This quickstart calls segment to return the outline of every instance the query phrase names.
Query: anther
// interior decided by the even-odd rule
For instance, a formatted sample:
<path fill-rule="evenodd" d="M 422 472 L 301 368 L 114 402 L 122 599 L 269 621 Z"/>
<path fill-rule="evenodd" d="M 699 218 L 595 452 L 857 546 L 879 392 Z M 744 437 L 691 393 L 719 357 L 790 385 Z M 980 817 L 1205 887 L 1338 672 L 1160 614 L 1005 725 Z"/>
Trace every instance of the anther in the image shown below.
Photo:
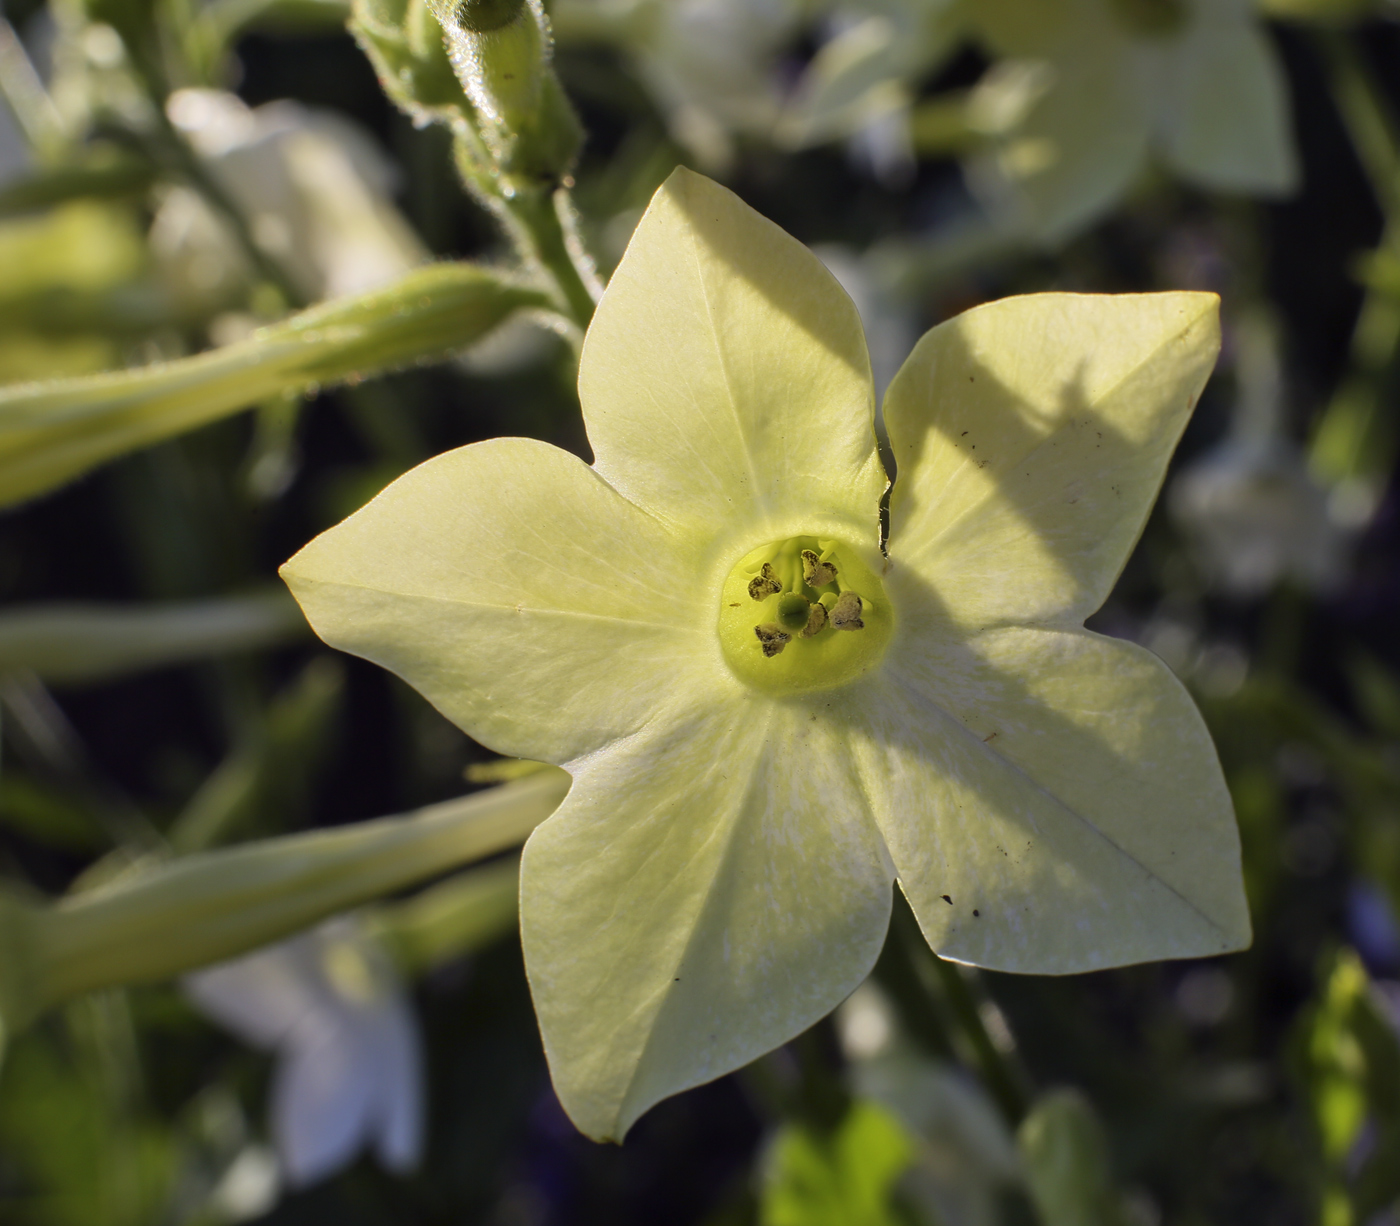
<path fill-rule="evenodd" d="M 756 601 L 761 601 L 772 595 L 781 591 L 782 585 L 778 580 L 771 564 L 764 562 L 760 574 L 749 582 L 748 591 L 750 598 Z"/>
<path fill-rule="evenodd" d="M 823 562 L 813 550 L 801 550 L 804 583 L 812 587 L 819 587 L 833 582 L 837 573 L 837 569 L 833 562 Z"/>
<path fill-rule="evenodd" d="M 791 639 L 791 635 L 776 624 L 768 623 L 755 626 L 754 630 L 760 644 L 764 656 L 770 658 L 780 654 Z"/>
<path fill-rule="evenodd" d="M 806 626 L 800 632 L 799 637 L 810 638 L 822 630 L 827 624 L 828 616 L 826 608 L 820 603 L 814 603 L 810 607 Z"/>
<path fill-rule="evenodd" d="M 860 596 L 853 591 L 847 590 L 840 595 L 830 613 L 830 623 L 836 630 L 859 630 L 864 628 L 864 623 L 861 617 L 863 603 Z"/>

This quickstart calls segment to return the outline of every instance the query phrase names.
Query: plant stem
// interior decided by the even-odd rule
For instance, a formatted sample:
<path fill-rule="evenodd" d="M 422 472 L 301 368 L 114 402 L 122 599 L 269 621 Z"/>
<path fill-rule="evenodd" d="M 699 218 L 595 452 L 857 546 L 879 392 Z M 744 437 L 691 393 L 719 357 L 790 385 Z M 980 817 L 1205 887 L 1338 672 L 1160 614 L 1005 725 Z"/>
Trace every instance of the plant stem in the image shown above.
<path fill-rule="evenodd" d="M 958 965 L 939 958 L 928 946 L 908 905 L 897 904 L 891 921 L 889 945 L 903 947 L 894 957 L 910 971 L 909 978 L 920 987 L 926 1001 L 918 1007 L 925 1046 L 935 1044 L 951 1053 L 956 1047 L 941 1020 L 950 1015 L 981 1079 L 1010 1127 L 1015 1128 L 1029 1109 L 1025 1074 L 998 1049 L 983 1023 L 975 997 Z"/>
<path fill-rule="evenodd" d="M 1327 482 L 1349 482 L 1363 501 L 1352 518 L 1364 522 L 1389 473 L 1399 440 L 1392 420 L 1381 409 L 1388 388 L 1392 387 L 1400 344 L 1400 306 L 1386 291 L 1371 287 L 1365 298 L 1352 335 L 1348 369 L 1318 423 L 1310 448 L 1310 463 L 1317 476 Z M 1400 133 L 1373 75 L 1348 35 L 1334 31 L 1319 31 L 1315 40 L 1327 71 L 1336 106 L 1375 197 L 1387 218 L 1379 249 L 1400 257 Z"/>
<path fill-rule="evenodd" d="M 958 965 L 933 955 L 933 962 L 949 1007 L 971 1045 L 975 1054 L 980 1075 L 1008 1123 L 1014 1128 L 1026 1114 L 1029 1105 L 1022 1075 L 995 1045 L 983 1021 L 976 1001 Z"/>
<path fill-rule="evenodd" d="M 508 229 L 523 262 L 544 273 L 551 282 L 560 312 L 582 332 L 586 331 L 602 289 L 578 235 L 572 203 L 567 189 L 561 187 L 552 193 L 521 194 L 501 201 Z"/>
<path fill-rule="evenodd" d="M 1390 217 L 1400 211 L 1400 138 L 1382 93 L 1372 73 L 1358 52 L 1350 36 L 1340 31 L 1320 30 L 1314 36 L 1328 74 L 1330 87 L 1342 121 L 1382 210 Z"/>

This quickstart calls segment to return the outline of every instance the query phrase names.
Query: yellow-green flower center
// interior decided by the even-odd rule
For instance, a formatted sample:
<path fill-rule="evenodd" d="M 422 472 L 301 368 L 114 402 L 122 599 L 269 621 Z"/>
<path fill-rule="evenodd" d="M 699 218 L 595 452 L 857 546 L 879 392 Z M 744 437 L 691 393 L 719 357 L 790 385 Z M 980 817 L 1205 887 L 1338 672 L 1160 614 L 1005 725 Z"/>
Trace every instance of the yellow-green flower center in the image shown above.
<path fill-rule="evenodd" d="M 726 660 L 737 677 L 754 687 L 772 693 L 793 693 L 834 688 L 857 678 L 879 662 L 888 644 L 893 624 L 891 608 L 880 579 L 857 550 L 837 540 L 804 535 L 764 545 L 739 559 L 722 586 L 718 630 Z"/>

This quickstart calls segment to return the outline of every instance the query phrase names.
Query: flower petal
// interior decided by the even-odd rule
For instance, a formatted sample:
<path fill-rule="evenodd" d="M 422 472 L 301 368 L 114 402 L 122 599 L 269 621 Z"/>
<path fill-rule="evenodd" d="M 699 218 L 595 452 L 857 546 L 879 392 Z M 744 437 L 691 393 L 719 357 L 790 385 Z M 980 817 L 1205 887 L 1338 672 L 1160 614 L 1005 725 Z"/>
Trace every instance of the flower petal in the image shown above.
<path fill-rule="evenodd" d="M 349 1021 L 327 1011 L 306 1015 L 296 1041 L 282 1052 L 274 1075 L 271 1110 L 272 1128 L 290 1186 L 304 1187 L 324 1179 L 351 1162 L 372 1132 L 377 1082 L 373 1059 L 378 1053 L 367 1051 Z"/>
<path fill-rule="evenodd" d="M 726 189 L 682 167 L 658 189 L 588 329 L 578 384 L 597 470 L 626 497 L 666 521 L 713 538 L 716 527 L 738 521 L 757 531 L 771 521 L 785 531 L 792 515 L 813 508 L 850 523 L 868 541 L 877 533 L 877 506 L 887 481 L 876 452 L 870 367 L 859 317 L 851 300 L 813 254 Z"/>
<path fill-rule="evenodd" d="M 1123 295 L 1045 294 L 1011 298 L 971 310 L 927 332 L 894 380 L 885 400 L 885 413 L 898 470 L 892 501 L 890 554 L 897 567 L 914 568 L 950 617 L 966 625 L 1055 620 L 1075 624 L 1101 605 L 1139 535 L 1160 487 L 1166 465 L 1209 373 L 1219 346 L 1217 299 L 1210 293 Z"/>
<path fill-rule="evenodd" d="M 1196 6 L 1193 19 L 1181 39 L 1160 50 L 1148 49 L 1163 60 L 1154 80 L 1164 96 L 1159 134 L 1167 162 L 1185 178 L 1215 190 L 1278 195 L 1293 191 L 1298 184 L 1299 168 L 1292 138 L 1286 82 L 1267 35 L 1256 21 L 1251 4 L 1214 0 Z"/>
<path fill-rule="evenodd" d="M 943 956 L 1000 970 L 1060 974 L 1163 958 L 1205 956 L 1243 948 L 1251 939 L 1231 804 L 1207 729 L 1182 686 L 1158 659 L 1139 647 L 1080 629 L 1018 628 L 995 630 L 961 642 L 929 620 L 905 620 L 897 667 L 886 670 L 879 698 L 869 698 L 855 749 L 901 882 L 931 945 Z"/>
<path fill-rule="evenodd" d="M 400 675 L 470 735 L 504 754 L 563 762 L 636 730 L 653 713 L 658 679 L 681 691 L 699 675 L 725 676 L 713 630 L 714 609 L 696 594 L 696 566 L 665 528 L 622 498 L 576 457 L 541 442 L 500 438 L 442 454 L 404 475 L 359 512 L 307 545 L 281 570 L 318 634 L 331 645 L 369 659 Z"/>
<path fill-rule="evenodd" d="M 1053 247 L 1066 241 L 1114 208 L 1145 165 L 1150 124 L 1138 92 L 1133 86 L 1122 52 L 1123 40 L 1101 23 L 1090 23 L 1072 46 L 1043 60 L 1004 61 L 993 67 L 975 89 L 971 102 L 973 113 L 993 114 L 1007 104 L 999 99 L 1038 77 L 1045 81 L 1044 91 L 1026 106 L 1024 116 L 1008 130 L 998 133 L 990 151 L 968 160 L 969 183 L 980 196 L 1036 241 Z"/>
<path fill-rule="evenodd" d="M 664 1097 L 723 1075 L 793 1037 L 825 1015 L 867 976 L 883 944 L 891 903 L 892 868 L 851 764 L 841 724 L 828 718 L 829 695 L 805 705 L 746 699 L 705 711 L 674 706 L 636 736 L 569 768 L 576 778 L 566 803 L 530 837 L 522 862 L 521 924 L 527 968 L 556 1091 L 575 1125 L 594 1138 L 620 1138 L 643 1112 Z"/>

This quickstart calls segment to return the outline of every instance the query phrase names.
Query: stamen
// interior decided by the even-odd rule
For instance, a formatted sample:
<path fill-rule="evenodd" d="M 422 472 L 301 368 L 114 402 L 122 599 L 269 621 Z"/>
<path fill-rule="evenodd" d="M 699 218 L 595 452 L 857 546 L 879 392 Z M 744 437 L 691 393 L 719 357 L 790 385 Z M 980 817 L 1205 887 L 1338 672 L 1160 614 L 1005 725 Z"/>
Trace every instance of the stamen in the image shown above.
<path fill-rule="evenodd" d="M 805 548 L 801 553 L 804 583 L 814 588 L 826 585 L 834 581 L 837 574 L 837 568 L 833 562 L 823 562 L 815 552 Z"/>
<path fill-rule="evenodd" d="M 770 658 L 780 654 L 784 649 L 791 639 L 791 635 L 776 624 L 768 623 L 755 626 L 754 631 L 759 641 L 764 656 Z"/>
<path fill-rule="evenodd" d="M 748 591 L 750 598 L 756 601 L 761 601 L 782 590 L 782 585 L 778 580 L 771 564 L 764 563 L 759 575 L 748 583 Z"/>
<path fill-rule="evenodd" d="M 807 624 L 800 632 L 799 637 L 809 638 L 820 632 L 827 625 L 828 615 L 825 606 L 820 603 L 815 603 L 810 606 Z"/>
<path fill-rule="evenodd" d="M 830 623 L 836 630 L 859 630 L 865 628 L 861 616 L 863 605 L 861 598 L 855 591 L 843 591 L 830 612 Z"/>

